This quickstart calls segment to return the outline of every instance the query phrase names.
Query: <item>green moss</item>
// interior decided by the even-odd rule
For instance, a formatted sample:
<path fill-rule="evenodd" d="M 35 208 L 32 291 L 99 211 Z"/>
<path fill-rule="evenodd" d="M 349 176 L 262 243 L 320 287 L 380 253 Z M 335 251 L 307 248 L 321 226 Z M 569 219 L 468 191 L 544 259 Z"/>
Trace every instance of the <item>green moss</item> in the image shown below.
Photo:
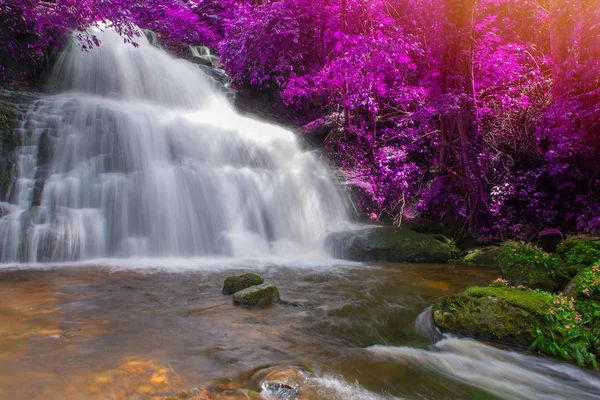
<path fill-rule="evenodd" d="M 586 236 L 575 236 L 567 239 L 560 244 L 557 249 L 557 254 L 569 265 L 583 264 L 590 267 L 595 261 L 600 259 L 600 237 Z"/>
<path fill-rule="evenodd" d="M 512 286 L 522 285 L 521 284 L 533 289 L 539 289 L 552 292 L 558 291 L 568 283 L 569 278 L 561 268 L 559 259 L 553 255 L 544 252 L 540 249 L 530 244 L 523 244 L 514 242 L 510 242 L 503 245 L 500 249 L 500 262 L 502 273 Z"/>
<path fill-rule="evenodd" d="M 466 263 L 494 268 L 500 268 L 500 258 L 501 248 L 497 246 L 490 246 L 486 247 L 477 249 L 471 251 L 465 256 L 464 260 Z"/>
<path fill-rule="evenodd" d="M 459 294 L 438 299 L 433 306 L 433 315 L 436 325 L 444 331 L 458 333 L 480 338 L 514 344 L 528 345 L 534 341 L 536 328 L 545 322 L 545 314 L 552 302 L 552 296 L 546 293 L 529 290 L 524 291 L 512 288 L 490 287 L 473 287 Z"/>
<path fill-rule="evenodd" d="M 449 246 L 429 235 L 415 232 L 407 229 L 378 228 L 371 231 L 368 235 L 369 246 L 365 250 L 365 254 L 371 259 L 395 262 L 426 263 L 447 263 L 451 256 Z"/>
<path fill-rule="evenodd" d="M 233 297 L 234 303 L 249 306 L 256 306 L 270 304 L 277 302 L 279 299 L 279 293 L 277 289 L 273 284 L 263 283 L 263 284 L 250 287 L 235 293 Z"/>
<path fill-rule="evenodd" d="M 230 276 L 225 280 L 223 288 L 222 293 L 226 295 L 230 295 L 247 288 L 264 283 L 263 278 L 259 275 L 255 273 L 250 273 L 237 276 Z"/>
<path fill-rule="evenodd" d="M 15 104 L 2 100 L 0 100 L 0 143 L 2 150 L 13 151 L 18 147 L 19 143 L 19 138 L 12 132 L 11 125 L 12 122 L 15 118 Z"/>
<path fill-rule="evenodd" d="M 505 302 L 516 307 L 522 308 L 531 312 L 534 313 L 544 314 L 552 303 L 552 294 L 529 290 L 519 290 L 508 287 L 472 287 L 463 292 L 468 296 L 477 298 L 488 297 L 493 297 L 501 299 Z"/>

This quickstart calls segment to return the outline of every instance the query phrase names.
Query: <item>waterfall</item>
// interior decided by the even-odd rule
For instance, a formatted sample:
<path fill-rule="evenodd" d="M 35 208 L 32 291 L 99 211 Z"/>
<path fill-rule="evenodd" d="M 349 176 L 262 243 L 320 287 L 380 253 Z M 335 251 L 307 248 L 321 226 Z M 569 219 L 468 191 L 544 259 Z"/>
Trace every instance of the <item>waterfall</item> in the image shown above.
<path fill-rule="evenodd" d="M 18 158 L 17 175 L 8 202 L 0 205 L 0 261 L 5 262 L 55 262 L 119 257 L 167 257 L 218 256 L 248 257 L 295 251 L 300 253 L 316 248 L 322 233 L 348 221 L 347 204 L 317 153 L 301 149 L 297 136 L 284 128 L 240 115 L 235 111 L 214 82 L 194 64 L 173 57 L 141 37 L 137 48 L 125 42 L 116 32 L 106 30 L 95 32 L 102 45 L 86 52 L 74 44 L 67 47 L 57 61 L 51 81 L 63 93 L 45 97 L 33 103 L 17 130 L 23 136 Z"/>

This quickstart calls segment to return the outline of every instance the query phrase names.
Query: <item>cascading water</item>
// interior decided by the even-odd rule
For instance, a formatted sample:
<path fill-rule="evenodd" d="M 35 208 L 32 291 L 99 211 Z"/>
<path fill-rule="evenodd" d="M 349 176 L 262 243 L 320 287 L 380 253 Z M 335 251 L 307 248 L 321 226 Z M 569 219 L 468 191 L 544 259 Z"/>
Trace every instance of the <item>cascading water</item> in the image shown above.
<path fill-rule="evenodd" d="M 224 255 L 240 257 L 261 255 L 282 251 L 302 251 L 315 248 L 322 233 L 348 220 L 346 203 L 316 154 L 302 150 L 294 134 L 282 128 L 238 115 L 211 80 L 191 63 L 173 58 L 140 37 L 138 49 L 127 43 L 113 31 L 95 32 L 102 45 L 84 53 L 75 44 L 65 50 L 57 62 L 53 81 L 66 92 L 39 100 L 30 107 L 21 127 L 23 142 L 19 156 L 17 179 L 12 188 L 9 203 L 3 204 L 0 222 L 0 261 L 5 262 L 41 262 L 70 261 L 111 257 L 154 257 Z"/>

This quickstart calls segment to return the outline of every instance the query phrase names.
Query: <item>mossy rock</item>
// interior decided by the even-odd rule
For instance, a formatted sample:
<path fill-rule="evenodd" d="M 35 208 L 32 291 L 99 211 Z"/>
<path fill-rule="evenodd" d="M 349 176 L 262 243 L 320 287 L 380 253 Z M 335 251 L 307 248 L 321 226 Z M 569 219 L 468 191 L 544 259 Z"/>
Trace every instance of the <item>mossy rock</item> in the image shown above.
<path fill-rule="evenodd" d="M 231 295 L 241 290 L 257 285 L 264 283 L 264 279 L 259 275 L 255 273 L 248 273 L 243 275 L 235 276 L 230 276 L 225 280 L 223 288 L 222 293 L 226 295 Z"/>
<path fill-rule="evenodd" d="M 563 259 L 565 263 L 572 265 L 581 264 L 591 266 L 596 260 L 600 260 L 600 237 L 596 236 L 574 236 L 567 239 L 560 244 L 557 249 L 557 254 Z"/>
<path fill-rule="evenodd" d="M 501 248 L 498 246 L 490 246 L 471 250 L 464 258 L 464 262 L 478 266 L 482 266 L 494 268 L 500 268 L 500 264 Z"/>
<path fill-rule="evenodd" d="M 600 268 L 596 267 L 589 267 L 581 270 L 579 272 L 569 283 L 566 287 L 563 293 L 568 296 L 573 296 L 576 300 L 600 302 Z"/>
<path fill-rule="evenodd" d="M 554 255 L 545 252 L 541 249 L 534 245 L 514 242 L 507 242 L 499 248 L 500 257 L 499 259 L 501 272 L 504 278 L 508 280 L 509 284 L 512 286 L 524 285 L 532 289 L 538 289 L 550 292 L 557 292 L 566 286 L 570 278 L 559 258 Z"/>
<path fill-rule="evenodd" d="M 442 331 L 461 334 L 483 339 L 506 343 L 526 346 L 531 344 L 535 339 L 536 328 L 543 325 L 546 320 L 546 313 L 552 303 L 552 295 L 532 291 L 501 287 L 472 287 L 461 293 L 451 296 L 443 297 L 435 301 L 433 305 L 433 318 L 435 323 Z"/>
<path fill-rule="evenodd" d="M 234 303 L 247 306 L 258 306 L 276 303 L 279 299 L 279 293 L 275 285 L 268 283 L 263 283 L 263 284 L 250 287 L 237 292 L 234 294 L 233 299 Z"/>
<path fill-rule="evenodd" d="M 399 229 L 380 227 L 349 231 L 335 232 L 330 234 L 325 241 L 332 250 L 334 256 L 355 261 L 378 261 L 402 263 L 446 263 L 451 258 L 450 247 L 446 244 L 430 235 L 418 233 L 408 229 Z"/>
<path fill-rule="evenodd" d="M 502 273 L 505 279 L 507 279 L 510 285 L 514 286 L 523 285 L 532 289 L 538 289 L 550 292 L 557 292 L 566 286 L 569 280 L 559 269 L 553 272 L 541 268 L 524 265 L 514 265 L 507 267 L 502 267 Z"/>

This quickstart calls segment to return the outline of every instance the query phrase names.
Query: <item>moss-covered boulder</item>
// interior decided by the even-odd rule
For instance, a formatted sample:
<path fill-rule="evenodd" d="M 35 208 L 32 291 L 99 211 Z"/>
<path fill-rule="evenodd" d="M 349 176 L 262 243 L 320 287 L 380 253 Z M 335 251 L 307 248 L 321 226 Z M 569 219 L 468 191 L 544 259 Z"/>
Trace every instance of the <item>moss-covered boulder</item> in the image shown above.
<path fill-rule="evenodd" d="M 222 293 L 226 295 L 231 295 L 241 290 L 257 285 L 264 283 L 264 279 L 259 275 L 255 273 L 248 273 L 243 275 L 235 276 L 231 276 L 226 279 L 223 286 Z"/>
<path fill-rule="evenodd" d="M 279 293 L 275 285 L 268 283 L 263 283 L 263 284 L 250 287 L 235 293 L 233 297 L 234 304 L 249 306 L 258 306 L 276 303 L 279 299 Z"/>
<path fill-rule="evenodd" d="M 567 265 L 573 265 L 582 264 L 590 266 L 597 260 L 600 260 L 600 237 L 596 236 L 575 236 L 567 239 L 560 244 L 557 249 L 557 253 Z"/>
<path fill-rule="evenodd" d="M 522 290 L 505 287 L 472 287 L 461 293 L 455 295 L 439 298 L 433 305 L 433 318 L 435 323 L 442 331 L 461 334 L 483 339 L 526 346 L 531 344 L 535 339 L 536 328 L 544 324 L 547 311 L 552 303 L 552 295 L 530 290 Z"/>
<path fill-rule="evenodd" d="M 335 257 L 356 261 L 379 261 L 403 263 L 447 263 L 451 256 L 450 247 L 446 244 L 430 235 L 418 233 L 408 229 L 399 229 L 380 227 L 330 233 L 325 241 Z"/>
<path fill-rule="evenodd" d="M 500 268 L 501 266 L 500 260 L 501 252 L 501 248 L 498 246 L 490 246 L 486 247 L 480 248 L 469 251 L 467 255 L 464 258 L 464 262 L 469 264 L 494 268 Z"/>
<path fill-rule="evenodd" d="M 513 242 L 504 243 L 500 248 L 500 266 L 503 277 L 508 280 L 509 284 L 513 286 L 524 285 L 532 289 L 538 289 L 550 292 L 557 292 L 566 286 L 570 278 L 564 269 L 564 265 L 559 258 L 554 255 L 545 252 L 536 246 L 528 244 Z"/>
<path fill-rule="evenodd" d="M 600 259 L 598 263 L 598 265 L 582 269 L 568 284 L 564 291 L 565 295 L 574 297 L 577 300 L 588 300 L 598 302 L 600 302 Z"/>

